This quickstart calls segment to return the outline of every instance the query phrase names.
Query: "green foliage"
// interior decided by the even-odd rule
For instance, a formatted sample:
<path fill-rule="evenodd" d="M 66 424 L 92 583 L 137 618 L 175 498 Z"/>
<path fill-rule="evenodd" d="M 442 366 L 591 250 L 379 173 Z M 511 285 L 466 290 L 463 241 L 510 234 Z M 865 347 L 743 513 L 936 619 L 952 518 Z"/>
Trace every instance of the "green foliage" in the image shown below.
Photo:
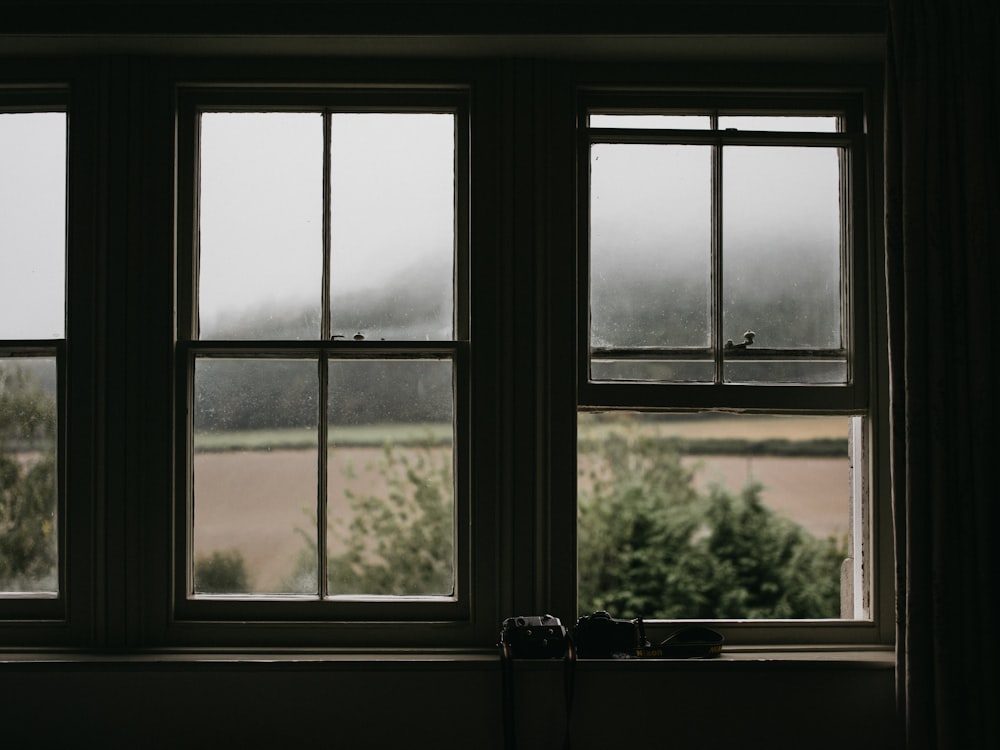
<path fill-rule="evenodd" d="M 350 511 L 348 519 L 337 519 L 330 522 L 331 548 L 343 550 L 328 558 L 329 592 L 334 595 L 448 595 L 454 590 L 454 508 L 451 452 L 427 446 L 402 450 L 386 443 L 376 469 L 386 484 L 385 494 L 363 494 L 345 491 Z M 310 583 L 315 577 L 316 545 L 310 532 L 297 528 L 305 543 L 295 571 L 287 585 L 292 590 L 302 590 L 301 582 Z"/>
<path fill-rule="evenodd" d="M 749 483 L 735 499 L 718 486 L 705 498 L 693 489 L 691 472 L 684 468 L 677 451 L 664 451 L 655 441 L 630 439 L 619 433 L 610 433 L 596 455 L 580 492 L 578 554 L 581 611 L 607 610 L 619 616 L 678 619 L 783 618 L 824 618 L 840 616 L 840 566 L 846 550 L 834 540 L 818 540 L 798 525 L 761 504 L 759 484 Z"/>
<path fill-rule="evenodd" d="M 761 485 L 750 483 L 735 497 L 717 486 L 706 496 L 695 490 L 693 470 L 684 465 L 677 450 L 665 450 L 658 441 L 638 439 L 613 430 L 583 463 L 591 467 L 580 485 L 578 534 L 579 598 L 581 612 L 605 609 L 619 616 L 676 619 L 786 619 L 838 617 L 840 604 L 840 565 L 847 551 L 834 539 L 818 540 L 797 524 L 767 508 L 760 500 Z M 383 494 L 348 494 L 350 519 L 331 523 L 331 537 L 339 553 L 327 560 L 331 594 L 420 595 L 452 592 L 453 524 L 452 477 L 448 452 L 427 447 L 417 450 L 386 446 L 376 468 L 389 489 Z M 309 590 L 315 580 L 316 548 L 312 533 L 298 529 L 305 542 L 296 571 L 288 584 L 291 590 Z"/>
<path fill-rule="evenodd" d="M 842 457 L 848 454 L 847 440 L 843 438 L 814 438 L 798 440 L 783 438 L 768 438 L 753 440 L 741 438 L 684 438 L 673 436 L 644 435 L 633 438 L 635 443 L 651 450 L 679 453 L 689 456 L 770 456 L 793 457 Z M 595 435 L 580 440 L 579 444 L 581 452 L 593 452 L 601 450 L 607 435 Z"/>
<path fill-rule="evenodd" d="M 649 617 L 681 617 L 697 597 L 698 558 L 692 554 L 691 542 L 700 525 L 701 503 L 692 483 L 693 474 L 682 465 L 676 452 L 662 453 L 649 441 L 632 442 L 619 433 L 609 433 L 601 447 L 601 462 L 595 462 L 589 474 L 590 491 L 581 490 L 578 499 L 578 546 L 579 598 L 582 612 L 604 610 L 621 615 L 634 613 Z"/>
<path fill-rule="evenodd" d="M 236 548 L 220 551 L 215 551 L 209 556 L 202 556 L 195 561 L 194 576 L 194 587 L 196 592 L 216 594 L 247 593 L 252 591 L 252 586 L 247 572 L 243 555 Z"/>
<path fill-rule="evenodd" d="M 17 450 L 38 450 L 51 449 L 56 429 L 56 402 L 54 397 L 42 389 L 34 376 L 21 367 L 4 365 L 0 359 L 0 450 L 7 452 Z"/>
<path fill-rule="evenodd" d="M 57 587 L 56 471 L 55 452 L 56 408 L 55 399 L 41 388 L 30 374 L 20 368 L 0 367 L 0 591 L 54 591 Z"/>
<path fill-rule="evenodd" d="M 388 440 L 397 446 L 451 445 L 454 430 L 451 423 L 403 423 L 347 425 L 328 425 L 327 446 L 345 447 L 349 446 L 380 447 Z M 318 441 L 315 429 L 291 428 L 254 430 L 209 432 L 196 433 L 194 437 L 194 448 L 197 453 L 240 451 L 280 450 L 315 450 Z"/>

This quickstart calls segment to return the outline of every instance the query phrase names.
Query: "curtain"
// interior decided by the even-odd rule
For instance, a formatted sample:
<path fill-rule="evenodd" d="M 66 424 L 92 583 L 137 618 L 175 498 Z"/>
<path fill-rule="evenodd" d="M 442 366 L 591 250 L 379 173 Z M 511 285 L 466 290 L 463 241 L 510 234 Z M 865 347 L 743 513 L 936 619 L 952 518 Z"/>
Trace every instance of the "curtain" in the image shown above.
<path fill-rule="evenodd" d="M 1000 347 L 1000 207 L 998 143 L 1000 84 L 998 0 L 889 0 L 886 105 L 886 265 L 889 324 L 893 495 L 896 537 L 898 689 L 902 732 L 908 749 L 1000 748 L 997 641 L 1000 624 L 997 620 L 1000 478 L 1000 454 L 995 446 L 1000 419 L 997 409 L 996 352 Z"/>

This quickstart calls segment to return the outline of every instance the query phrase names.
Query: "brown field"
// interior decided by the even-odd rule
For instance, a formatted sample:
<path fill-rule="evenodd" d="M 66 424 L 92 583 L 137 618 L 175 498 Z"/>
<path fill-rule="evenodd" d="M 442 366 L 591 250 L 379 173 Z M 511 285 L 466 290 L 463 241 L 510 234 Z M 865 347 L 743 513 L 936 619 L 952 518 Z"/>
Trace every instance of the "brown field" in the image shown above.
<path fill-rule="evenodd" d="M 316 532 L 315 508 L 317 459 L 315 451 L 294 450 L 199 453 L 195 461 L 195 557 L 217 550 L 237 548 L 243 555 L 257 591 L 280 591 L 280 582 L 290 574 L 305 543 L 296 526 L 314 537 Z M 717 482 L 737 491 L 751 477 L 764 484 L 763 501 L 798 522 L 818 536 L 847 534 L 849 504 L 848 463 L 847 458 L 700 457 L 685 460 L 696 469 L 696 483 L 702 490 Z M 375 492 L 385 484 L 373 467 L 382 454 L 379 448 L 358 447 L 334 450 L 329 467 L 331 518 L 345 518 L 346 504 L 341 493 L 344 486 L 362 492 Z"/>

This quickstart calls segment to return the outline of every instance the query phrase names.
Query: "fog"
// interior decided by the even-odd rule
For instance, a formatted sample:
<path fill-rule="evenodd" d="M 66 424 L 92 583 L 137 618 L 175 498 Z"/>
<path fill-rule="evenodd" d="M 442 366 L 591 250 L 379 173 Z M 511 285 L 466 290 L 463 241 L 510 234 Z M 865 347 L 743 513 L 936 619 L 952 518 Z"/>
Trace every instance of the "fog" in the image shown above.
<path fill-rule="evenodd" d="M 202 115 L 201 147 L 200 260 L 200 307 L 203 339 L 226 335 L 243 317 L 256 320 L 262 307 L 288 315 L 301 310 L 298 327 L 285 333 L 292 338 L 318 338 L 323 274 L 323 118 L 318 113 L 213 113 Z M 330 286 L 333 333 L 349 335 L 366 326 L 368 335 L 402 332 L 388 298 L 384 316 L 373 313 L 371 301 L 393 286 L 396 298 L 407 274 L 420 305 L 436 309 L 436 329 L 450 328 L 454 231 L 454 116 L 443 114 L 383 114 L 357 113 L 332 115 L 330 207 Z"/>
<path fill-rule="evenodd" d="M 330 333 L 349 336 L 361 330 L 368 338 L 431 339 L 452 337 L 455 224 L 455 117 L 447 114 L 337 113 L 330 120 Z M 202 337 L 314 339 L 320 335 L 324 271 L 323 118 L 319 113 L 204 113 L 201 128 L 199 302 Z M 596 346 L 703 346 L 710 343 L 712 156 L 709 146 L 596 144 L 591 159 L 592 338 Z M 745 329 L 755 329 L 761 346 L 838 346 L 840 333 L 840 161 L 836 147 L 734 147 L 723 148 L 724 337 L 740 340 Z M 62 338 L 64 303 L 66 116 L 61 113 L 0 114 L 0 339 Z M 804 118 L 731 118 L 722 127 L 802 128 Z M 618 126 L 649 126 L 648 117 L 612 118 Z M 829 130 L 835 118 L 807 118 L 811 130 Z"/>
<path fill-rule="evenodd" d="M 64 334 L 66 159 L 66 117 L 64 113 L 0 113 L 0 339 L 39 339 L 62 338 Z"/>

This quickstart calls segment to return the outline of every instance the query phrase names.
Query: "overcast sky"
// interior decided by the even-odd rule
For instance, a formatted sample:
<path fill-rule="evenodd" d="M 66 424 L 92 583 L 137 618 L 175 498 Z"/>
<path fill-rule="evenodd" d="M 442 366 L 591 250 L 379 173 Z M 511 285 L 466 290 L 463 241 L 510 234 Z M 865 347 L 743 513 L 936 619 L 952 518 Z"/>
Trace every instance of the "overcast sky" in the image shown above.
<path fill-rule="evenodd" d="M 273 303 L 277 308 L 308 304 L 320 307 L 322 270 L 322 197 L 323 139 L 321 115 L 310 113 L 215 113 L 202 115 L 201 154 L 201 312 L 203 328 L 220 315 Z M 333 114 L 331 141 L 331 288 L 334 306 L 344 293 L 379 288 L 422 264 L 432 264 L 450 277 L 454 243 L 454 116 L 443 114 L 385 114 Z"/>
<path fill-rule="evenodd" d="M 64 113 L 0 114 L 0 338 L 27 339 L 63 338 L 64 333 L 64 308 L 66 117 Z"/>

